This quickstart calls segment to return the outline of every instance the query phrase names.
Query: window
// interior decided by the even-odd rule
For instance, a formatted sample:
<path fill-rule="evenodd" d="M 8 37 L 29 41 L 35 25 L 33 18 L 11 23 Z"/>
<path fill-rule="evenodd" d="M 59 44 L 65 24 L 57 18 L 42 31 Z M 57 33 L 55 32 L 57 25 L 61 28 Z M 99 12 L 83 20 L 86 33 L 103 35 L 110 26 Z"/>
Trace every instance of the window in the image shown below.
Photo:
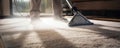
<path fill-rule="evenodd" d="M 25 16 L 29 15 L 30 7 L 30 0 L 12 0 L 12 5 L 13 15 L 18 16 Z M 52 0 L 41 0 L 41 6 L 40 11 L 41 9 L 41 15 L 42 13 L 45 14 L 52 14 L 53 13 L 53 9 Z"/>

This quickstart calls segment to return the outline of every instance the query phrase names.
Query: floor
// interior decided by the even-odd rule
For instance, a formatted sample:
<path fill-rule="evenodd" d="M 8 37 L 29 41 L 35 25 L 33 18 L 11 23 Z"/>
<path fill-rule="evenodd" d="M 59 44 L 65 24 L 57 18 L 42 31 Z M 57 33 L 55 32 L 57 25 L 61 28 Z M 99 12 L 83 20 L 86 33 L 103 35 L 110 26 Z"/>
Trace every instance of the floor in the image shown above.
<path fill-rule="evenodd" d="M 43 18 L 39 18 L 35 20 L 31 20 L 28 18 L 14 18 L 0 19 L 0 32 L 2 40 L 2 43 L 3 41 L 5 47 L 8 48 L 120 48 L 120 22 L 103 21 L 97 20 L 89 20 L 95 24 L 93 25 L 88 25 L 82 26 L 70 27 L 69 28 L 68 23 L 57 20 L 52 19 L 54 18 L 48 17 L 41 17 Z M 70 20 L 70 18 L 66 18 L 69 20 Z"/>

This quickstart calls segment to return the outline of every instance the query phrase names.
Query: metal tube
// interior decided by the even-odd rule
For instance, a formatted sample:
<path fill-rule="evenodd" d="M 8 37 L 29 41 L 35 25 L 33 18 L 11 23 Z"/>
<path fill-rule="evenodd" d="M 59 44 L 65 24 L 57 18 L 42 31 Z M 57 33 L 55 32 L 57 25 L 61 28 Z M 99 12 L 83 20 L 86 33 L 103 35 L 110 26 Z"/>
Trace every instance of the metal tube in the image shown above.
<path fill-rule="evenodd" d="M 72 5 L 69 0 L 66 0 L 67 3 L 70 8 L 71 9 L 72 9 Z"/>

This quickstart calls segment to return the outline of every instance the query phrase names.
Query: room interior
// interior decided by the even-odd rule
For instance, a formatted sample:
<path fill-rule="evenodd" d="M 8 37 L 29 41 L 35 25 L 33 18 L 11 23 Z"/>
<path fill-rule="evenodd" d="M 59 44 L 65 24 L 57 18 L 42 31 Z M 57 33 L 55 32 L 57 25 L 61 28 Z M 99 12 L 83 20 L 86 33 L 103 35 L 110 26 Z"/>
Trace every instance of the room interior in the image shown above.
<path fill-rule="evenodd" d="M 73 3 L 72 6 L 76 7 L 78 10 L 87 20 L 88 21 L 92 22 L 93 24 L 88 25 L 87 22 L 83 20 L 79 17 L 75 17 L 73 10 L 70 9 L 66 1 L 64 0 L 24 0 L 0 0 L 0 48 L 120 48 L 120 29 L 120 13 L 119 15 L 120 9 L 120 5 L 119 7 L 120 1 L 118 0 L 69 0 Z M 70 22 L 75 23 L 79 23 L 83 25 L 72 26 L 69 26 Z"/>

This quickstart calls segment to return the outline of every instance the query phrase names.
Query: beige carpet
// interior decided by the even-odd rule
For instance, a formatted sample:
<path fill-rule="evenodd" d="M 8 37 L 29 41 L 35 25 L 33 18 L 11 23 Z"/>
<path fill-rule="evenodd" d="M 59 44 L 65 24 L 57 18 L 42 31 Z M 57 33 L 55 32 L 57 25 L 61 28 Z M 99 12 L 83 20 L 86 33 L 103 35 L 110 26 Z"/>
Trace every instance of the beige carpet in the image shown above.
<path fill-rule="evenodd" d="M 13 18 L 0 20 L 1 24 L 0 29 L 0 33 L 2 33 L 2 38 L 4 41 L 7 48 L 120 48 L 120 25 L 119 27 L 120 23 L 118 22 L 110 22 L 106 21 L 90 20 L 95 23 L 95 25 L 85 26 L 69 27 L 67 24 L 67 23 L 60 21 L 55 20 L 51 18 L 44 17 L 39 19 L 38 19 L 31 22 L 30 22 L 29 18 Z"/>

